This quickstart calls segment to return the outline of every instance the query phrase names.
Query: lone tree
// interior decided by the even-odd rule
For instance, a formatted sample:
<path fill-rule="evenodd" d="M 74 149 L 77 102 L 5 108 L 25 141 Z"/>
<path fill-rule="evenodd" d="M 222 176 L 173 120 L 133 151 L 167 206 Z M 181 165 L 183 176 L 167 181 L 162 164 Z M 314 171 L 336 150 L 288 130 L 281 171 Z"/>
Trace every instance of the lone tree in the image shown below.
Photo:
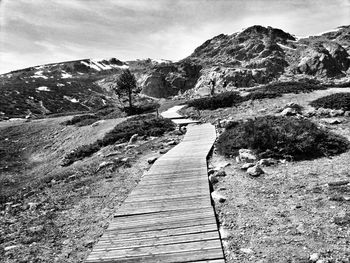
<path fill-rule="evenodd" d="M 116 92 L 119 97 L 123 95 L 128 95 L 129 107 L 131 110 L 133 106 L 132 103 L 132 93 L 136 88 L 136 79 L 134 75 L 134 74 L 131 73 L 129 69 L 125 69 L 127 70 L 123 70 L 123 72 L 118 78 L 116 82 L 117 86 Z"/>

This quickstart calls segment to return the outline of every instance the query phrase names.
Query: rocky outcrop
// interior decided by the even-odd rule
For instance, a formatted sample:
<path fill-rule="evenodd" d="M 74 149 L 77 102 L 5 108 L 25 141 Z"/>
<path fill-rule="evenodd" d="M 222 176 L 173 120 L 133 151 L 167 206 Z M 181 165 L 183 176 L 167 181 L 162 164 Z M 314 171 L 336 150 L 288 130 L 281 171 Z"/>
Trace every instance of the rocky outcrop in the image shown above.
<path fill-rule="evenodd" d="M 336 43 L 325 42 L 327 43 L 320 43 L 316 44 L 306 49 L 302 52 L 300 61 L 297 67 L 298 72 L 301 73 L 322 77 L 332 77 L 343 76 L 345 71 L 349 68 L 350 63 L 349 56 L 345 49 Z"/>
<path fill-rule="evenodd" d="M 172 88 L 169 82 L 167 82 L 163 74 L 157 72 L 153 72 L 153 73 L 148 74 L 143 78 L 145 79 L 141 82 L 141 86 L 142 88 L 141 93 L 151 97 L 158 98 L 166 98 L 177 94 L 176 90 L 172 89 Z"/>

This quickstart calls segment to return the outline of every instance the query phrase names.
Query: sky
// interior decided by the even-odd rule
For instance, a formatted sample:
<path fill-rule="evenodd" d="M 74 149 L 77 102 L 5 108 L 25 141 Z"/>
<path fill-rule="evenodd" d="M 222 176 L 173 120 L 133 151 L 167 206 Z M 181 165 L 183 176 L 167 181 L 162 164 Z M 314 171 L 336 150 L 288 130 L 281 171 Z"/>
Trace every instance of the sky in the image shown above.
<path fill-rule="evenodd" d="M 322 32 L 330 30 L 342 25 L 350 25 L 350 0 L 0 0 L 0 73 L 4 73 L 14 70 L 42 64 L 89 58 L 101 59 L 115 57 L 121 60 L 129 60 L 147 58 L 177 60 L 184 58 L 191 54 L 195 48 L 207 40 L 221 33 L 231 34 L 249 26 L 258 25 L 277 27 L 289 33 L 299 36 L 317 35 Z"/>

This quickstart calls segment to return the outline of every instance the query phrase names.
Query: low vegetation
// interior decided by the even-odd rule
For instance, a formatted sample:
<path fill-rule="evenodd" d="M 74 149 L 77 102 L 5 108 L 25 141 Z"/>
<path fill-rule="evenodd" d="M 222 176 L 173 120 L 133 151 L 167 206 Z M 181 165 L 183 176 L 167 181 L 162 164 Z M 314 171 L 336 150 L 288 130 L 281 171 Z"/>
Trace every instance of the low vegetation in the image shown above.
<path fill-rule="evenodd" d="M 230 107 L 231 107 L 238 104 L 242 102 L 243 100 L 242 96 L 240 96 L 238 92 L 226 92 L 210 97 L 205 97 L 192 100 L 187 103 L 189 107 L 193 107 L 199 110 L 209 109 L 210 110 L 214 110 L 219 108 Z"/>
<path fill-rule="evenodd" d="M 65 156 L 63 163 L 64 166 L 70 165 L 76 161 L 92 155 L 94 153 L 98 151 L 103 147 L 117 143 L 123 143 L 127 142 L 134 134 L 138 134 L 140 136 L 160 136 L 167 132 L 172 130 L 175 128 L 173 123 L 170 119 L 158 118 L 152 115 L 141 115 L 129 119 L 119 124 L 113 129 L 104 136 L 103 139 L 97 141 L 91 144 L 79 147 Z"/>
<path fill-rule="evenodd" d="M 294 160 L 312 159 L 324 156 L 329 156 L 342 153 L 349 149 L 349 142 L 344 138 L 319 128 L 316 124 L 308 120 L 289 117 L 277 116 L 266 116 L 233 123 L 228 126 L 223 134 L 219 137 L 218 144 L 218 150 L 220 154 L 228 156 L 237 154 L 238 150 L 242 148 L 248 148 L 253 150 L 262 158 L 272 157 L 277 158 L 286 158 Z"/>
<path fill-rule="evenodd" d="M 309 80 L 305 80 L 298 82 L 284 82 L 269 84 L 252 90 L 249 94 L 245 96 L 241 96 L 238 92 L 225 92 L 209 97 L 200 98 L 192 100 L 187 103 L 189 107 L 193 107 L 199 110 L 214 110 L 220 108 L 230 107 L 235 106 L 245 101 L 251 100 L 270 99 L 280 97 L 284 94 L 289 93 L 302 93 L 311 92 L 315 90 L 326 89 L 326 87 L 322 85 L 315 81 Z"/>
<path fill-rule="evenodd" d="M 311 102 L 310 105 L 316 108 L 326 108 L 338 110 L 342 109 L 342 110 L 346 111 L 350 111 L 350 93 L 335 93 L 318 99 Z"/>

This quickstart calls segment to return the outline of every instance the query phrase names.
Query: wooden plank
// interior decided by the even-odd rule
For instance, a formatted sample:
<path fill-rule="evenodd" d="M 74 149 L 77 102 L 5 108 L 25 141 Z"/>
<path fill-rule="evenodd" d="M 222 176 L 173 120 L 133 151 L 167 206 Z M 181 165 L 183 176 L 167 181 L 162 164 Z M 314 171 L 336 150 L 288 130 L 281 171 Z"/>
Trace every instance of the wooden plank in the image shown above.
<path fill-rule="evenodd" d="M 151 255 L 135 257 L 128 257 L 120 259 L 112 259 L 108 258 L 96 259 L 88 259 L 87 263 L 95 263 L 99 262 L 110 263 L 116 263 L 120 262 L 127 263 L 156 263 L 154 262 L 161 263 L 175 263 L 200 262 L 204 260 L 214 260 L 223 258 L 223 254 L 222 249 L 216 248 L 212 249 L 205 249 L 198 251 L 186 251 L 174 253 L 168 253 L 157 255 Z M 213 262 L 216 263 L 218 262 Z"/>
<path fill-rule="evenodd" d="M 139 232 L 144 232 L 156 230 L 160 230 L 176 228 L 181 228 L 185 227 L 201 225 L 216 224 L 216 220 L 211 216 L 207 216 L 199 219 L 198 218 L 179 221 L 173 222 L 168 222 L 155 224 L 146 226 L 142 226 L 138 227 L 136 226 L 132 228 L 123 228 L 119 226 L 114 227 L 114 225 L 110 225 L 108 230 L 118 230 L 120 234 L 124 233 Z"/>
<path fill-rule="evenodd" d="M 174 236 L 183 234 L 202 233 L 210 231 L 214 231 L 217 230 L 217 225 L 213 223 L 208 224 L 198 224 L 194 226 L 190 226 L 172 227 L 165 229 L 159 229 L 143 231 L 135 232 L 121 233 L 120 231 L 112 229 L 108 229 L 105 233 L 100 239 L 101 241 L 109 239 L 114 239 L 118 238 L 118 239 L 127 241 L 130 240 L 138 240 L 144 238 L 157 238 L 165 236 Z"/>
<path fill-rule="evenodd" d="M 100 250 L 104 250 L 107 248 L 112 247 L 116 249 L 123 249 L 143 247 L 158 245 L 166 245 L 184 243 L 199 241 L 214 240 L 219 238 L 218 231 L 212 231 L 210 232 L 198 233 L 192 234 L 188 234 L 173 236 L 169 237 L 169 236 L 157 238 L 147 238 L 136 240 L 131 240 L 127 241 L 118 239 L 110 239 L 99 242 L 94 248 L 95 253 Z"/>
<path fill-rule="evenodd" d="M 128 248 L 121 250 L 113 248 L 107 248 L 102 250 L 94 251 L 90 254 L 89 258 L 94 258 L 96 259 L 101 257 L 106 258 L 113 258 L 113 259 L 143 256 L 155 255 L 164 254 L 181 252 L 190 251 L 196 251 L 199 253 L 208 249 L 217 249 L 217 248 L 221 249 L 221 243 L 219 239 L 214 240 L 210 240 L 190 242 L 187 243 L 171 244 L 153 246 L 134 248 Z"/>
<path fill-rule="evenodd" d="M 166 154 L 159 158 L 142 178 L 138 185 L 121 206 L 108 228 L 93 249 L 86 262 L 196 262 L 223 263 L 224 258 L 213 208 L 211 203 L 208 180 L 206 157 L 211 148 L 216 136 L 214 127 L 208 123 L 199 127 L 190 126 L 182 143 L 176 146 Z"/>

